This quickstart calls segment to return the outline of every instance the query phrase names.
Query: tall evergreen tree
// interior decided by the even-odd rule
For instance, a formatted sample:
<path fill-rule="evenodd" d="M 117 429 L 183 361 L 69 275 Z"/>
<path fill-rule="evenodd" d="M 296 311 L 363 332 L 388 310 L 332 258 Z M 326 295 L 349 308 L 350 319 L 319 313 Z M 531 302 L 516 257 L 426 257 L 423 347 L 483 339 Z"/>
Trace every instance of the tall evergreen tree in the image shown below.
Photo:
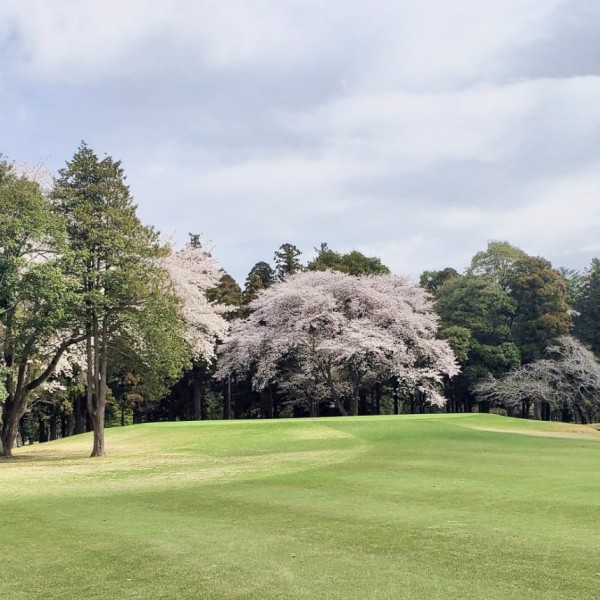
<path fill-rule="evenodd" d="M 71 272 L 80 289 L 82 300 L 79 306 L 78 317 L 85 332 L 87 384 L 87 405 L 94 435 L 92 457 L 105 455 L 104 428 L 110 348 L 115 339 L 126 335 L 141 351 L 149 346 L 145 341 L 153 338 L 164 339 L 167 332 L 173 340 L 183 331 L 183 324 L 175 307 L 177 303 L 166 282 L 166 274 L 157 262 L 167 251 L 159 243 L 157 232 L 141 223 L 136 214 L 136 206 L 132 200 L 121 163 L 108 156 L 102 160 L 83 142 L 72 159 L 61 172 L 54 193 L 57 206 L 67 221 L 67 231 L 72 253 L 71 260 Z M 160 346 L 152 349 L 153 353 L 160 352 Z M 177 365 L 171 365 L 176 371 Z"/>
<path fill-rule="evenodd" d="M 265 261 L 259 261 L 251 269 L 247 277 L 243 294 L 243 301 L 246 305 L 257 297 L 259 292 L 271 286 L 276 280 L 275 270 Z"/>
<path fill-rule="evenodd" d="M 302 253 L 294 244 L 286 243 L 281 245 L 274 255 L 276 277 L 279 281 L 283 281 L 287 277 L 301 271 L 303 266 L 300 262 L 299 257 Z"/>

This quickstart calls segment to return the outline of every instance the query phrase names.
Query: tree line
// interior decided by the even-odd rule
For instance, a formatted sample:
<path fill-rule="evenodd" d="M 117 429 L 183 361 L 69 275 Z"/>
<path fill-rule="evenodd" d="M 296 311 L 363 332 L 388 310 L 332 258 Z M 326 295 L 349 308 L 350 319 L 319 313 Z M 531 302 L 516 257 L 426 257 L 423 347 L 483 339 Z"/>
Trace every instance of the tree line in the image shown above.
<path fill-rule="evenodd" d="M 451 267 L 422 273 L 418 284 L 392 274 L 380 259 L 354 251 L 341 254 L 323 243 L 305 264 L 300 250 L 291 243 L 281 244 L 269 261 L 256 262 L 242 286 L 221 269 L 198 235 L 192 234 L 186 247 L 177 251 L 138 218 L 121 163 L 108 156 L 101 160 L 84 142 L 55 178 L 41 169 L 0 160 L 0 372 L 1 452 L 9 457 L 15 444 L 63 437 L 90 430 L 94 433 L 92 456 L 104 455 L 104 426 L 152 420 L 375 414 L 408 412 L 494 410 L 518 416 L 581 421 L 599 420 L 600 262 L 595 258 L 587 270 L 555 269 L 545 258 L 530 256 L 508 242 L 494 241 L 474 256 L 463 274 Z"/>

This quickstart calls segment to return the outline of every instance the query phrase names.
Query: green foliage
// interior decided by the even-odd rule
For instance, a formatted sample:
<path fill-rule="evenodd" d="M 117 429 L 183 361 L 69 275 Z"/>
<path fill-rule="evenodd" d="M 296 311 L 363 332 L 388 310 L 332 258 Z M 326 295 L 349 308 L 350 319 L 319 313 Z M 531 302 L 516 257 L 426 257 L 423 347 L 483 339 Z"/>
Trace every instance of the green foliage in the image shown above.
<path fill-rule="evenodd" d="M 438 334 L 438 337 L 448 341 L 459 363 L 464 365 L 466 363 L 472 344 L 472 333 L 468 328 L 454 325 L 441 329 Z"/>
<path fill-rule="evenodd" d="M 235 280 L 228 273 L 223 273 L 218 284 L 214 287 L 209 289 L 206 294 L 209 301 L 227 305 L 233 307 L 239 307 L 242 303 L 242 290 Z"/>
<path fill-rule="evenodd" d="M 574 333 L 576 337 L 586 344 L 598 355 L 600 355 L 600 259 L 594 258 L 589 269 L 585 275 L 583 284 L 579 296 L 573 305 L 578 314 L 574 317 Z"/>
<path fill-rule="evenodd" d="M 446 282 L 454 278 L 460 277 L 460 274 L 454 268 L 446 268 L 440 271 L 425 271 L 420 275 L 419 284 L 432 294 L 435 297 Z"/>
<path fill-rule="evenodd" d="M 511 327 L 516 311 L 516 302 L 497 285 L 490 280 L 480 277 L 450 277 L 438 291 L 436 305 L 436 309 L 442 320 L 441 336 L 448 340 L 453 347 L 463 368 L 463 376 L 467 378 L 472 386 L 478 379 L 490 373 L 499 373 L 519 364 L 519 353 L 512 341 Z"/>
<path fill-rule="evenodd" d="M 281 245 L 274 255 L 276 277 L 279 281 L 283 281 L 287 277 L 302 270 L 302 266 L 300 262 L 299 257 L 302 253 L 294 244 L 286 243 Z"/>
<path fill-rule="evenodd" d="M 120 345 L 126 347 L 131 358 L 140 364 L 134 372 L 143 373 L 145 383 L 151 381 L 151 388 L 161 389 L 161 383 L 176 377 L 189 362 L 189 350 L 183 340 L 184 325 L 180 309 L 180 303 L 168 281 L 167 273 L 160 265 L 160 260 L 169 251 L 159 243 L 158 233 L 151 227 L 143 225 L 136 214 L 136 207 L 131 198 L 121 163 L 108 156 L 101 160 L 83 142 L 72 159 L 60 173 L 53 196 L 57 207 L 66 220 L 71 253 L 69 266 L 82 294 L 78 315 L 82 327 L 86 333 L 88 370 L 87 377 L 88 408 L 94 427 L 94 456 L 103 455 L 103 429 L 110 355 Z"/>
<path fill-rule="evenodd" d="M 510 288 L 510 297 L 516 302 L 517 308 L 513 325 L 513 337 L 519 347 L 523 362 L 529 362 L 541 357 L 548 346 L 560 336 L 568 332 L 570 324 L 567 287 L 564 278 L 558 271 L 554 270 L 549 262 L 539 257 L 524 257 L 514 263 L 507 281 Z"/>
<path fill-rule="evenodd" d="M 68 344 L 77 337 L 77 326 L 74 314 L 80 290 L 73 278 L 69 276 L 67 267 L 70 257 L 66 244 L 65 223 L 37 183 L 17 174 L 4 162 L 0 167 L 0 339 L 3 351 L 3 361 L 8 370 L 5 380 L 7 395 L 3 409 L 2 436 L 5 453 L 10 454 L 18 421 L 25 413 L 29 396 L 52 372 L 54 363 Z"/>
<path fill-rule="evenodd" d="M 585 273 L 577 269 L 571 268 L 560 267 L 556 270 L 561 274 L 565 281 L 567 288 L 568 296 L 567 300 L 569 305 L 572 306 L 579 302 L 580 297 L 584 290 L 587 280 L 588 273 Z"/>
<path fill-rule="evenodd" d="M 525 252 L 505 241 L 489 241 L 486 251 L 481 251 L 475 254 L 469 267 L 466 272 L 467 275 L 480 276 L 491 281 L 507 292 L 512 269 L 515 262 L 528 256 Z"/>
<path fill-rule="evenodd" d="M 363 275 L 390 274 L 389 268 L 382 264 L 380 259 L 376 257 L 368 257 L 358 251 L 354 250 L 348 253 L 344 254 L 331 250 L 326 243 L 322 243 L 320 248 L 316 250 L 318 255 L 306 265 L 308 270 L 317 271 L 333 270 L 357 276 Z"/>
<path fill-rule="evenodd" d="M 276 281 L 276 276 L 275 272 L 267 262 L 261 261 L 253 266 L 247 277 L 243 294 L 243 303 L 247 304 L 256 299 L 260 291 L 269 287 Z"/>

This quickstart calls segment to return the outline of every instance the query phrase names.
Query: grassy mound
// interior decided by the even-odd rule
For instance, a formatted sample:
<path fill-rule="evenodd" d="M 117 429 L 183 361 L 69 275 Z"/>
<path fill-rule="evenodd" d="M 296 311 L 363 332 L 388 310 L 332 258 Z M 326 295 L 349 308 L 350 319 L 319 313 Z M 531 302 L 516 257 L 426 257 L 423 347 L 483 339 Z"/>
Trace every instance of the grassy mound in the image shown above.
<path fill-rule="evenodd" d="M 157 600 L 270 599 L 534 599 L 597 598 L 600 587 L 600 538 L 596 530 L 600 506 L 600 432 L 592 428 L 511 419 L 490 415 L 430 415 L 333 419 L 148 424 L 107 431 L 108 458 L 87 459 L 92 443 L 88 435 L 19 449 L 14 460 L 0 462 L 0 546 L 4 560 L 0 572 L 0 594 L 9 600 L 140 599 Z"/>

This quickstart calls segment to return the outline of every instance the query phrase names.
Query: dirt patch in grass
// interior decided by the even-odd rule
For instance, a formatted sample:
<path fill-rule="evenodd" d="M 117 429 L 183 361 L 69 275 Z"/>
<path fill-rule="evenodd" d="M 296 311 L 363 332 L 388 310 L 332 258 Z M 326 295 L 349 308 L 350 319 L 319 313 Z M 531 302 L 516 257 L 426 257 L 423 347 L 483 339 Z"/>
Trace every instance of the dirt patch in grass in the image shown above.
<path fill-rule="evenodd" d="M 497 433 L 503 433 L 516 434 L 528 436 L 574 439 L 587 439 L 600 440 L 600 431 L 585 425 L 578 425 L 560 424 L 564 425 L 558 430 L 528 429 L 528 428 L 519 429 L 505 428 L 479 427 L 471 427 L 475 430 Z"/>
<path fill-rule="evenodd" d="M 291 435 L 292 439 L 303 440 L 315 440 L 338 439 L 347 439 L 355 437 L 350 433 L 336 429 L 318 425 L 313 428 L 304 428 L 300 431 L 296 431 Z"/>

